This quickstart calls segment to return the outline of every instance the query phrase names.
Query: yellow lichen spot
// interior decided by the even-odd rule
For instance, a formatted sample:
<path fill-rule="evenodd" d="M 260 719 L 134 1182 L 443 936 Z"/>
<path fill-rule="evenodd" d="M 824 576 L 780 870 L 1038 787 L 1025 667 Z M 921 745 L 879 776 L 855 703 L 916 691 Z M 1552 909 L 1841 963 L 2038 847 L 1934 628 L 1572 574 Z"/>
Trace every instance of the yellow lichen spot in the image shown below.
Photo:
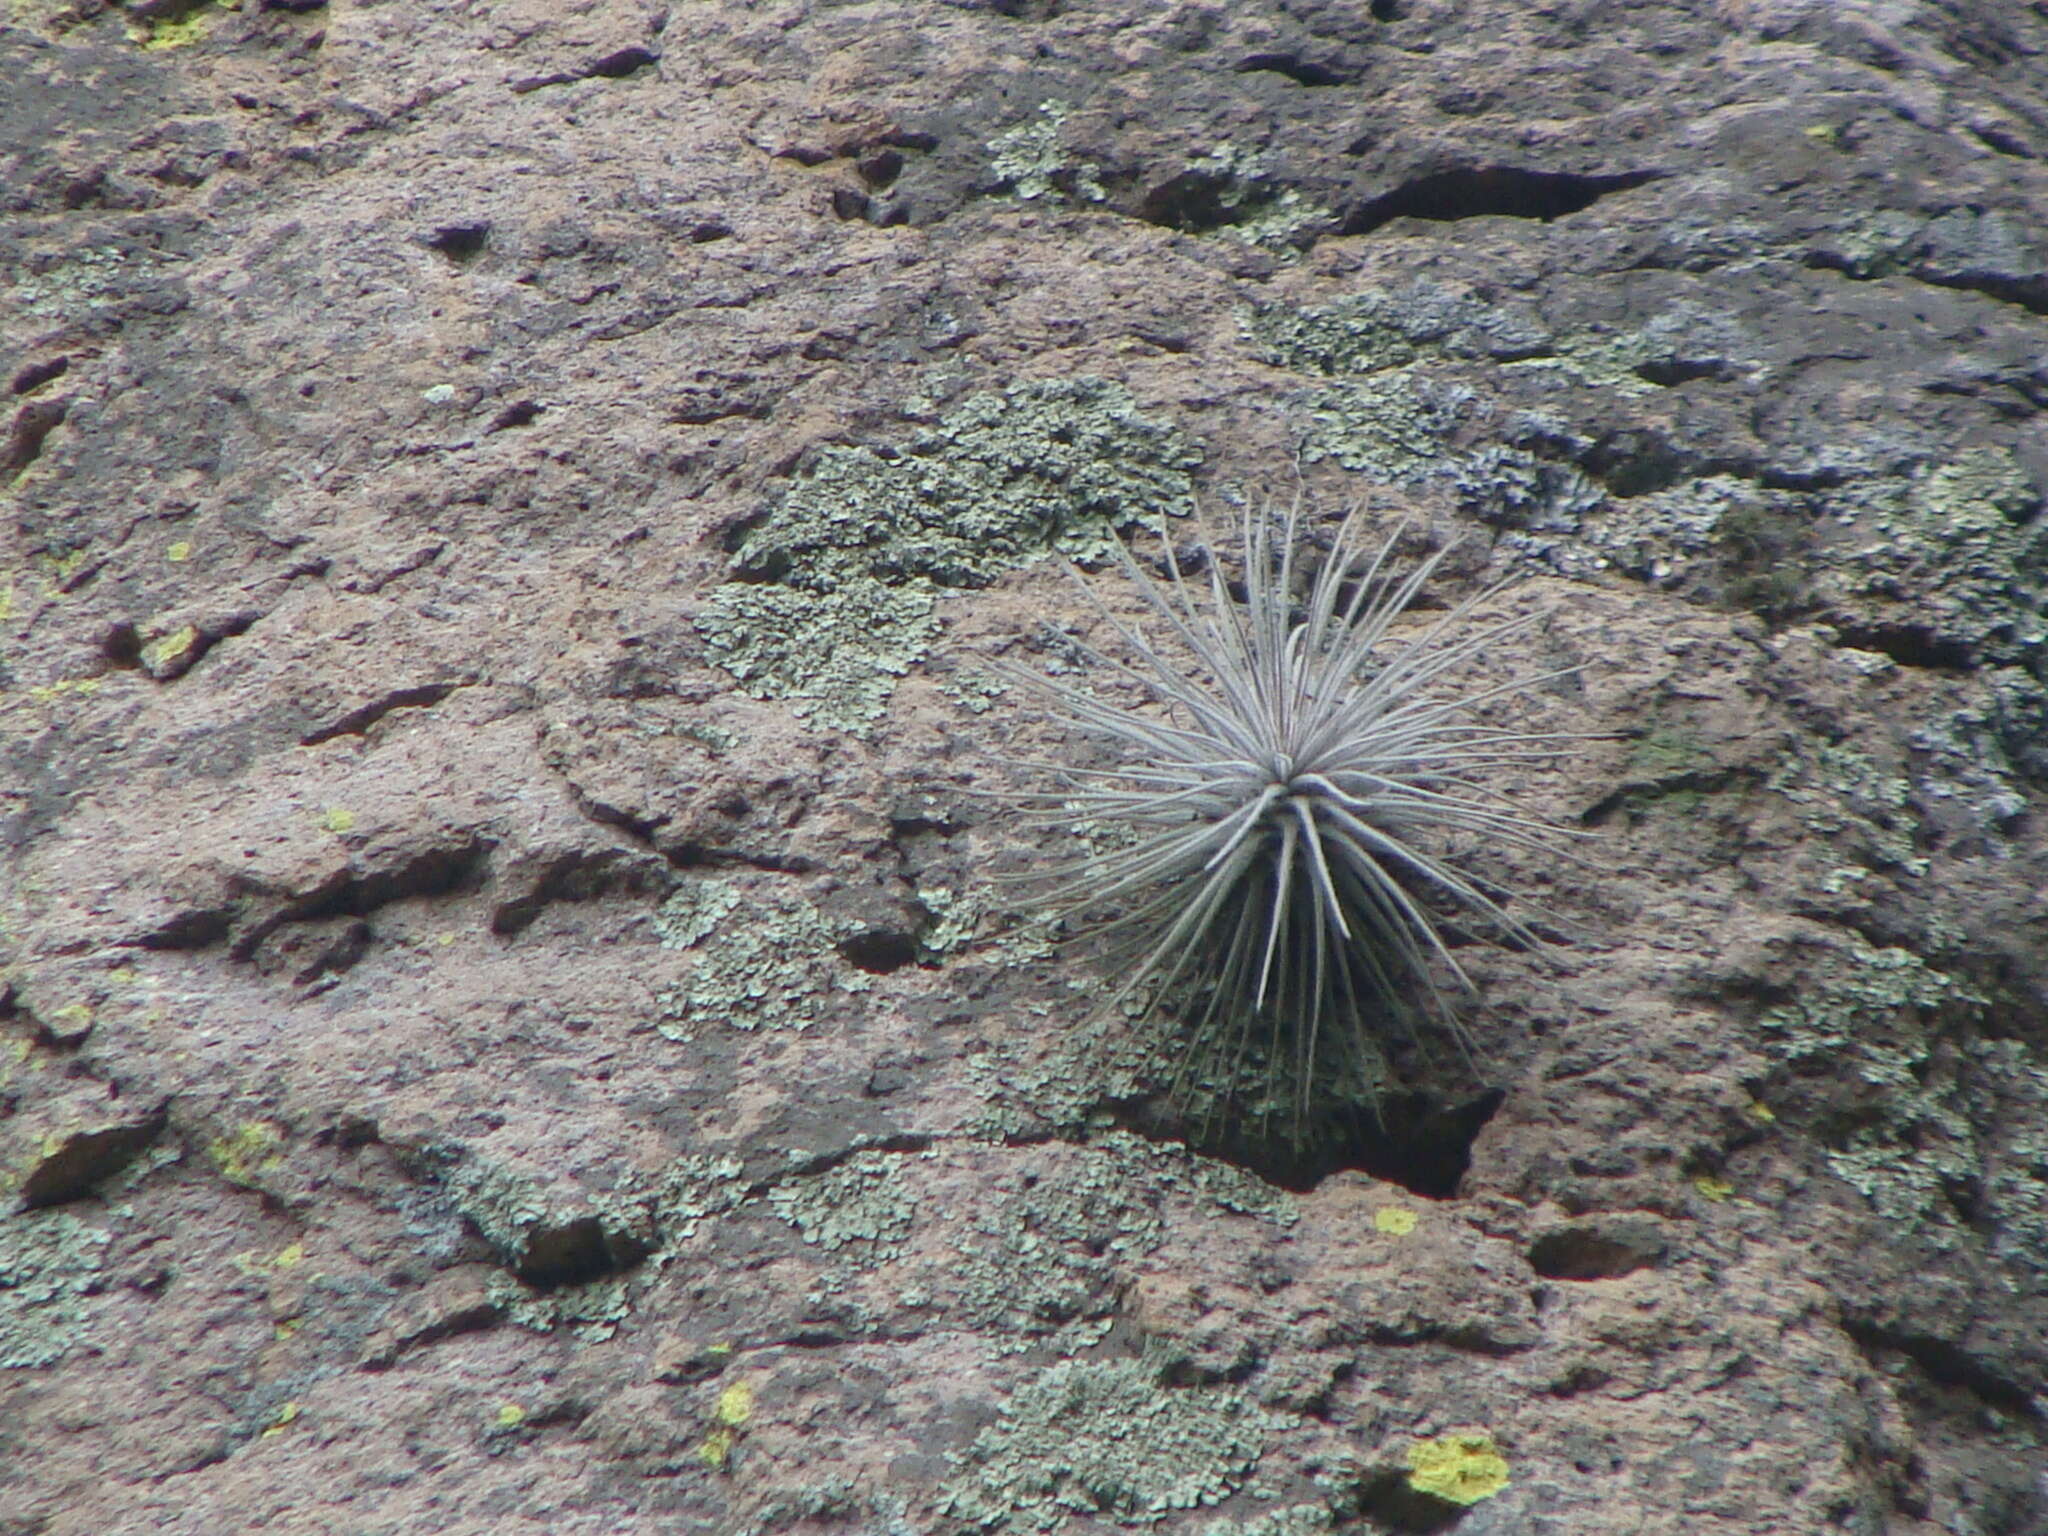
<path fill-rule="evenodd" d="M 301 1404 L 295 1400 L 286 1403 L 280 1407 L 269 1425 L 261 1433 L 265 1439 L 279 1434 L 301 1416 Z"/>
<path fill-rule="evenodd" d="M 208 1154 L 223 1177 L 237 1184 L 252 1184 L 259 1174 L 273 1170 L 282 1164 L 281 1135 L 276 1127 L 266 1122 L 248 1120 L 232 1132 L 209 1143 Z"/>
<path fill-rule="evenodd" d="M 16 615 L 17 599 L 15 589 L 11 586 L 0 590 L 0 622 L 11 621 Z"/>
<path fill-rule="evenodd" d="M 452 931 L 445 931 L 436 935 L 435 942 L 441 947 L 450 947 L 457 941 L 457 934 Z"/>
<path fill-rule="evenodd" d="M 697 1448 L 697 1456 L 702 1463 L 714 1471 L 724 1470 L 729 1464 L 741 1430 L 752 1416 L 755 1396 L 753 1388 L 745 1380 L 730 1383 L 721 1391 L 712 1413 L 713 1427 Z"/>
<path fill-rule="evenodd" d="M 353 812 L 339 807 L 329 807 L 323 814 L 320 821 L 322 828 L 330 833 L 338 835 L 347 833 L 353 830 L 356 824 L 356 818 Z"/>
<path fill-rule="evenodd" d="M 1730 1181 L 1711 1174 L 1701 1174 L 1693 1177 L 1691 1181 L 1693 1187 L 1703 1198 L 1719 1203 L 1727 1200 L 1735 1193 L 1735 1186 Z"/>
<path fill-rule="evenodd" d="M 196 626 L 187 625 L 143 645 L 139 655 L 139 661 L 144 670 L 153 676 L 159 676 L 183 663 L 198 646 L 200 637 Z"/>
<path fill-rule="evenodd" d="M 122 966 L 115 968 L 109 972 L 109 980 L 117 985 L 126 986 L 131 985 L 140 979 L 140 973 L 132 967 Z"/>
<path fill-rule="evenodd" d="M 56 1009 L 51 1016 L 53 1032 L 65 1036 L 81 1034 L 90 1030 L 94 1022 L 94 1011 L 88 1004 L 77 1002 Z"/>
<path fill-rule="evenodd" d="M 746 1381 L 736 1381 L 726 1386 L 720 1394 L 713 1415 L 717 1424 L 730 1428 L 739 1428 L 751 1418 L 754 1401 L 754 1391 Z"/>
<path fill-rule="evenodd" d="M 1412 1489 L 1461 1506 L 1469 1506 L 1500 1493 L 1509 1480 L 1509 1466 L 1488 1434 L 1482 1433 L 1450 1433 L 1410 1447 L 1408 1483 Z"/>
<path fill-rule="evenodd" d="M 516 1428 L 523 1424 L 527 1417 L 526 1411 L 519 1404 L 508 1401 L 500 1405 L 496 1412 L 494 1420 L 495 1427 L 501 1430 L 508 1430 Z"/>
<path fill-rule="evenodd" d="M 292 1316 L 277 1321 L 274 1325 L 274 1339 L 278 1341 L 286 1340 L 294 1336 L 301 1328 L 304 1319 L 298 1316 Z"/>
<path fill-rule="evenodd" d="M 728 1465 L 736 1438 L 732 1430 L 722 1427 L 713 1430 L 699 1446 L 696 1454 L 702 1463 L 713 1470 L 722 1470 Z"/>
<path fill-rule="evenodd" d="M 296 1267 L 304 1261 L 305 1253 L 302 1242 L 293 1242 L 277 1253 L 270 1262 L 275 1269 L 288 1270 Z"/>
<path fill-rule="evenodd" d="M 1376 1230 L 1389 1235 L 1404 1236 L 1414 1231 L 1419 1221 L 1419 1214 L 1411 1208 L 1393 1206 L 1378 1208 L 1373 1219 Z"/>
<path fill-rule="evenodd" d="M 1774 1112 L 1765 1104 L 1760 1101 L 1751 1100 L 1742 1107 L 1742 1114 L 1754 1123 L 1761 1125 L 1773 1124 L 1777 1118 Z"/>
<path fill-rule="evenodd" d="M 53 684 L 35 686 L 28 690 L 30 698 L 37 703 L 47 703 L 59 698 L 74 694 L 88 696 L 98 692 L 103 685 L 100 678 L 65 679 Z"/>
<path fill-rule="evenodd" d="M 173 563 L 181 563 L 186 561 L 191 557 L 192 547 L 190 541 L 180 540 L 171 544 L 166 551 L 166 559 Z"/>

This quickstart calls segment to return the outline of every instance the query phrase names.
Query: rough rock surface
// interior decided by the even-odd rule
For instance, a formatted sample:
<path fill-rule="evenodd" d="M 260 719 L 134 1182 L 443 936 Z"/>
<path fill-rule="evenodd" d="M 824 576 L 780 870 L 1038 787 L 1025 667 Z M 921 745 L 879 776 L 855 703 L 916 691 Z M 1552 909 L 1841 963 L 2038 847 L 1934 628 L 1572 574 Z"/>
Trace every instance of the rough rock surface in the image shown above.
<path fill-rule="evenodd" d="M 2048 1530 L 2048 525 L 2048 5 L 2011 0 L 589 0 L 574 3 L 13 0 L 0 40 L 0 1533 L 896 1531 L 2040 1533 Z M 1445 595 L 1523 572 L 1495 604 L 1544 621 L 1473 680 L 1576 666 L 1517 718 L 1602 735 L 1512 790 L 1588 836 L 1590 867 L 1482 857 L 1488 876 L 1558 915 L 1562 965 L 1475 948 L 1477 1063 L 1416 1061 L 1384 1124 L 1314 1158 L 1180 1146 L 1157 1060 L 1089 1012 L 1104 978 L 1009 923 L 995 874 L 1046 856 L 981 790 L 1007 782 L 997 757 L 1062 749 L 988 663 L 1058 666 L 1098 624 L 1052 564 L 1147 519 L 1295 491 L 1462 544 Z"/>

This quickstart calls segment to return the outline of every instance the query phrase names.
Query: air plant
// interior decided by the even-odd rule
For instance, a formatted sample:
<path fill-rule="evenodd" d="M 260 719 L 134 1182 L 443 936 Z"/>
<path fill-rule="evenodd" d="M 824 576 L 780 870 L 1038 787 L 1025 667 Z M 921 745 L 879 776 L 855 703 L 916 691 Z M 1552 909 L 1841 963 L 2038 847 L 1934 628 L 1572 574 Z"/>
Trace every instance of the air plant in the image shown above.
<path fill-rule="evenodd" d="M 1528 922 L 1445 847 L 1449 834 L 1551 854 L 1569 833 L 1517 810 L 1486 782 L 1493 771 L 1557 755 L 1574 735 L 1485 724 L 1481 710 L 1563 674 L 1551 672 L 1461 693 L 1452 676 L 1538 621 L 1531 615 L 1475 627 L 1470 621 L 1495 588 L 1476 593 L 1414 629 L 1395 629 L 1449 551 L 1447 546 L 1397 575 L 1396 536 L 1367 552 L 1352 516 L 1311 574 L 1299 507 L 1282 516 L 1247 511 L 1242 522 L 1242 602 L 1212 558 L 1205 579 L 1185 572 L 1168 545 L 1166 582 L 1151 577 L 1118 545 L 1120 561 L 1167 643 L 1097 607 L 1120 639 L 1122 657 L 1081 648 L 1090 661 L 1139 686 L 1151 707 L 1135 709 L 1082 687 L 1024 671 L 1059 723 L 1109 749 L 1103 766 L 1027 764 L 1051 785 L 1023 796 L 1043 826 L 1093 828 L 1092 849 L 1044 872 L 1046 906 L 1072 933 L 1105 939 L 1119 968 L 1111 1002 L 1168 1025 L 1178 1042 L 1176 1093 L 1268 1117 L 1285 1110 L 1296 1140 L 1334 1081 L 1371 1096 L 1384 1080 L 1383 1041 L 1432 1021 L 1466 1047 L 1449 990 L 1476 991 L 1446 932 L 1447 909 L 1499 942 L 1543 950 Z"/>

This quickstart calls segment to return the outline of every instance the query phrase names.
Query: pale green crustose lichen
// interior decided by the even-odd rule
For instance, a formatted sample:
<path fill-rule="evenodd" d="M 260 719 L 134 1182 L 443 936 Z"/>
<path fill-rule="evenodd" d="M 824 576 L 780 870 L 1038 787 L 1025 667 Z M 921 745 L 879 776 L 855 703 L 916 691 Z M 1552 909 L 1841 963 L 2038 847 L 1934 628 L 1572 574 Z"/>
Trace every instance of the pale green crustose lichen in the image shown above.
<path fill-rule="evenodd" d="M 921 659 L 937 632 L 936 603 L 946 591 L 984 586 L 1008 571 L 1055 553 L 1082 561 L 1102 555 L 1121 526 L 1191 508 L 1193 453 L 1176 430 L 1145 418 L 1124 389 L 1096 378 L 1035 381 L 971 397 L 898 449 L 828 446 L 795 480 L 763 522 L 746 537 L 734 565 L 738 579 L 714 589 L 695 621 L 713 660 L 733 672 L 753 697 L 785 699 L 809 719 L 858 733 L 870 729 L 884 712 L 895 681 Z"/>
<path fill-rule="evenodd" d="M 0 1370 L 52 1365 L 83 1341 L 90 1314 L 90 1296 L 97 1291 L 110 1232 L 61 1209 L 19 1213 L 0 1220 Z"/>
<path fill-rule="evenodd" d="M 959 1470 L 938 1492 L 940 1511 L 988 1530 L 1057 1531 L 1077 1516 L 1130 1525 L 1153 1525 L 1177 1513 L 1218 1503 L 1242 1486 L 1262 1455 L 1269 1426 L 1266 1416 L 1248 1399 L 1226 1387 L 1166 1387 L 1154 1366 L 1142 1360 L 1060 1360 L 1019 1386 L 1002 1406 L 1000 1418 L 953 1458 Z"/>
<path fill-rule="evenodd" d="M 665 947 L 689 952 L 696 962 L 681 984 L 660 994 L 658 1029 L 668 1039 L 687 1042 L 708 1025 L 746 1030 L 808 1027 L 820 1017 L 834 993 L 860 993 L 871 988 L 871 979 L 839 957 L 835 946 L 854 931 L 853 923 L 828 921 L 801 893 L 780 888 L 741 907 L 741 892 L 729 882 L 712 879 L 685 880 L 657 911 L 654 925 Z"/>

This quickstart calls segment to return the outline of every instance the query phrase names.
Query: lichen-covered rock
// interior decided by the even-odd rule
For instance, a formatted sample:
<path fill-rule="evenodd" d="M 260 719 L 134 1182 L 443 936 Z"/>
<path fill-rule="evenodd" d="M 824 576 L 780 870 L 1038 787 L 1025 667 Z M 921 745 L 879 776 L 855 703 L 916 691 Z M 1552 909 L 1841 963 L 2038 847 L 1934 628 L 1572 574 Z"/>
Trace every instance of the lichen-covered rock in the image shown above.
<path fill-rule="evenodd" d="M 871 4 L 129 5 L 26 0 L 0 19 L 0 1233 L 0 1530 L 631 1533 L 1516 1531 L 1911 1536 L 2043 1528 L 2048 1118 L 2048 673 L 2042 637 L 2043 16 L 2001 0 L 1573 6 L 1466 0 Z M 1007 679 L 1017 665 L 1071 674 L 1125 622 L 1174 643 L 1103 553 L 1239 576 L 1221 526 L 1297 497 L 1314 540 L 1348 503 L 1412 552 L 1456 541 L 1403 633 L 1468 595 L 1529 627 L 1471 660 L 1460 688 L 1551 675 L 1493 722 L 1556 748 L 1498 786 L 1536 816 L 1584 829 L 1584 867 L 1505 844 L 1465 852 L 1551 955 L 1465 945 L 1468 1053 L 1389 1045 L 1382 1081 L 1313 1149 L 1175 1107 L 1176 1039 L 1121 1016 L 1115 965 L 1031 912 L 1032 879 L 1080 845 L 1010 814 L 1008 761 L 1089 762 Z M 1158 702 L 1106 673 L 1087 680 L 1135 712 Z"/>

